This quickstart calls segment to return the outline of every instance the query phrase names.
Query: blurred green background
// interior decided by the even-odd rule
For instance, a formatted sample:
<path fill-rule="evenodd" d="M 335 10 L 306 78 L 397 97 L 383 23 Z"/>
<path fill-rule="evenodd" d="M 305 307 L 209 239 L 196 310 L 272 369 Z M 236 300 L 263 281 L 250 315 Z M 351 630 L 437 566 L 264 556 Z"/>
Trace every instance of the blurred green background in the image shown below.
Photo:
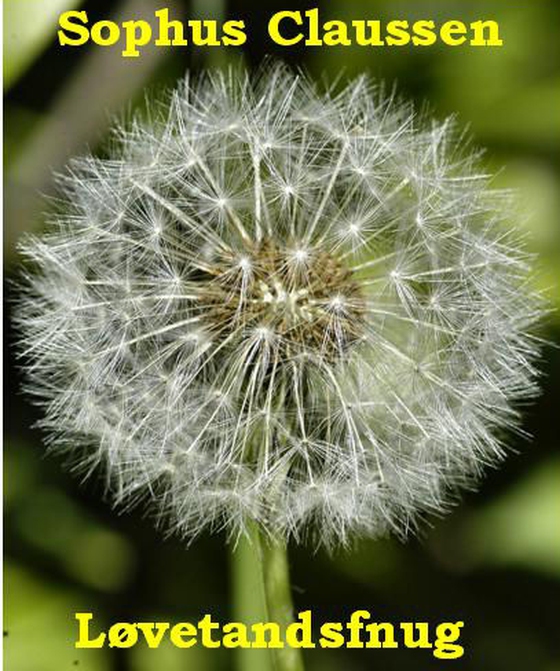
<path fill-rule="evenodd" d="M 142 102 L 144 87 L 171 85 L 184 71 L 241 61 L 254 68 L 268 52 L 305 67 L 314 76 L 367 72 L 393 83 L 420 104 L 427 101 L 439 118 L 454 113 L 469 127 L 476 143 L 487 148 L 487 168 L 499 171 L 497 183 L 520 191 L 519 221 L 529 235 L 529 246 L 539 255 L 539 284 L 548 294 L 555 309 L 542 333 L 552 344 L 543 349 L 543 395 L 526 410 L 524 429 L 534 436 L 532 443 L 512 438 L 517 450 L 499 470 L 490 472 L 477 493 L 469 493 L 455 511 L 404 545 L 396 541 L 357 542 L 353 550 L 330 555 L 309 547 L 290 548 L 296 610 L 311 608 L 317 621 L 344 620 L 353 609 L 369 608 L 377 619 L 434 621 L 465 620 L 463 659 L 438 663 L 428 651 L 312 651 L 305 657 L 309 670 L 376 669 L 409 671 L 447 666 L 478 671 L 556 671 L 560 669 L 560 479 L 559 432 L 560 352 L 552 343 L 560 341 L 560 46 L 560 4 L 555 0 L 489 0 L 484 2 L 452 0 L 326 0 L 311 3 L 274 0 L 258 3 L 236 0 L 124 0 L 117 2 L 54 0 L 4 0 L 5 147 L 5 258 L 7 299 L 13 292 L 10 281 L 17 273 L 16 241 L 25 231 L 40 230 L 45 203 L 39 195 L 52 193 L 52 169 L 62 168 L 68 156 L 103 142 L 112 115 L 126 113 Z M 117 621 L 194 621 L 207 611 L 223 621 L 231 619 L 228 552 L 221 537 L 203 537 L 187 549 L 179 540 L 161 538 L 141 512 L 118 514 L 103 500 L 101 485 L 92 480 L 82 487 L 55 457 L 45 458 L 41 434 L 32 427 L 39 415 L 19 392 L 21 379 L 12 359 L 9 299 L 6 314 L 5 513 L 5 668 L 9 671 L 60 671 L 75 668 L 91 671 L 210 671 L 235 668 L 232 654 L 218 651 L 134 648 L 130 650 L 75 651 L 74 611 L 93 611 L 101 625 Z M 436 20 L 493 18 L 500 23 L 505 45 L 497 50 L 464 47 L 284 49 L 268 41 L 265 24 L 274 11 L 318 6 L 324 18 L 432 18 Z M 245 18 L 249 39 L 245 47 L 233 49 L 144 49 L 140 59 L 121 59 L 120 48 L 60 48 L 55 39 L 59 12 L 81 5 L 92 21 L 109 16 L 117 20 L 148 16 L 165 5 L 179 18 Z"/>

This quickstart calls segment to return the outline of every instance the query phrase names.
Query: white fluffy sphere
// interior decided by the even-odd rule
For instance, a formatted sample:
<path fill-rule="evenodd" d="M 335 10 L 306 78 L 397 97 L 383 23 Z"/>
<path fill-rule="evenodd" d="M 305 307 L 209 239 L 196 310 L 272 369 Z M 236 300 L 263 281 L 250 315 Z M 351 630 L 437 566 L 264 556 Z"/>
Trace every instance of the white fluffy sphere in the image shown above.
<path fill-rule="evenodd" d="M 275 65 L 253 78 L 233 72 L 183 82 L 163 106 L 153 105 L 148 116 L 118 130 L 109 157 L 75 159 L 61 182 L 62 204 L 43 237 L 25 242 L 24 249 L 31 262 L 20 319 L 28 386 L 43 405 L 52 448 L 66 451 L 86 473 L 102 465 L 115 501 L 127 503 L 147 496 L 156 514 L 189 539 L 208 526 L 239 533 L 251 519 L 272 535 L 301 539 L 310 529 L 319 543 L 344 543 L 353 535 L 405 534 L 424 513 L 441 510 L 457 490 L 503 456 L 502 429 L 516 426 L 516 402 L 534 395 L 536 345 L 529 332 L 539 314 L 539 301 L 527 284 L 527 260 L 507 225 L 507 195 L 493 190 L 450 123 L 415 117 L 413 109 L 362 77 L 339 91 L 320 92 L 307 80 Z"/>

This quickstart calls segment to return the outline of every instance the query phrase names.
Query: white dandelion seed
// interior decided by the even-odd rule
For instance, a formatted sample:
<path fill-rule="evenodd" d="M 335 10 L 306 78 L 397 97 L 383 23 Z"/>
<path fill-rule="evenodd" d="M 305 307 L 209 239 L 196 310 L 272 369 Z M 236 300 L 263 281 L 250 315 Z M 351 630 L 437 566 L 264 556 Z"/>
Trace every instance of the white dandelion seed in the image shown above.
<path fill-rule="evenodd" d="M 23 249 L 34 267 L 29 271 L 19 319 L 29 389 L 43 406 L 51 448 L 66 451 L 85 473 L 103 465 L 109 490 L 120 504 L 148 495 L 170 527 L 190 539 L 207 527 L 241 533 L 251 519 L 272 536 L 301 540 L 310 531 L 324 544 L 344 543 L 353 535 L 406 534 L 425 513 L 440 511 L 455 493 L 504 455 L 503 431 L 518 424 L 517 403 L 536 394 L 534 362 L 538 347 L 530 331 L 540 312 L 539 299 L 528 287 L 528 261 L 507 225 L 506 194 L 491 190 L 448 122 L 439 125 L 416 117 L 409 105 L 388 96 L 365 77 L 348 84 L 341 92 L 320 93 L 305 79 L 275 65 L 254 78 L 234 74 L 205 76 L 199 83 L 183 82 L 165 107 L 119 131 L 109 159 L 77 158 L 61 181 L 62 205 L 43 238 L 26 241 Z"/>

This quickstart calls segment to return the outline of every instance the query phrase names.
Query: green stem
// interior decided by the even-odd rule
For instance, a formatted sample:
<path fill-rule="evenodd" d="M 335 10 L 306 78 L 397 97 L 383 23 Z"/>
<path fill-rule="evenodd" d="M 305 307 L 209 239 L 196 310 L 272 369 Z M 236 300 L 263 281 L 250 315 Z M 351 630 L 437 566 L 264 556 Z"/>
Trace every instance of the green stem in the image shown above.
<path fill-rule="evenodd" d="M 288 625 L 293 622 L 293 610 L 286 543 L 268 540 L 257 527 L 253 526 L 250 530 L 250 539 L 241 539 L 232 555 L 233 600 L 235 619 L 247 625 L 257 622 L 274 622 L 279 624 L 283 634 Z M 301 650 L 287 646 L 267 650 L 249 649 L 239 649 L 236 661 L 236 671 L 304 671 Z"/>
<path fill-rule="evenodd" d="M 268 620 L 279 623 L 282 631 L 293 622 L 293 608 L 290 585 L 287 544 L 277 541 L 269 541 L 261 538 L 262 572 Z M 275 671 L 304 671 L 301 649 L 286 646 L 283 648 L 273 649 Z"/>
<path fill-rule="evenodd" d="M 259 557 L 260 551 L 260 545 L 258 539 L 241 537 L 231 555 L 231 574 L 233 617 L 235 621 L 248 625 L 252 623 L 267 620 L 267 612 Z M 235 671 L 272 671 L 273 667 L 269 650 L 237 648 L 235 659 Z"/>

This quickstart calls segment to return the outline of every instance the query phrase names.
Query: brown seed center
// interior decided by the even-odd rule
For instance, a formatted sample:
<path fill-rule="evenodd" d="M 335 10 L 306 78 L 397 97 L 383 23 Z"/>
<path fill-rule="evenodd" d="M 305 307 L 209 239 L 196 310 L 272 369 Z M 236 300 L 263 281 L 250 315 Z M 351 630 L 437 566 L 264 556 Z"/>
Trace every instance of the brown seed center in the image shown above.
<path fill-rule="evenodd" d="M 264 329 L 272 336 L 278 336 L 279 345 L 288 355 L 311 350 L 331 358 L 341 356 L 362 334 L 364 303 L 360 289 L 348 268 L 332 254 L 325 252 L 309 252 L 303 249 L 291 247 L 281 248 L 268 239 L 241 253 L 223 253 L 212 261 L 212 271 L 202 283 L 200 296 L 206 322 L 212 331 L 226 336 L 236 331 L 243 335 L 252 329 Z"/>

